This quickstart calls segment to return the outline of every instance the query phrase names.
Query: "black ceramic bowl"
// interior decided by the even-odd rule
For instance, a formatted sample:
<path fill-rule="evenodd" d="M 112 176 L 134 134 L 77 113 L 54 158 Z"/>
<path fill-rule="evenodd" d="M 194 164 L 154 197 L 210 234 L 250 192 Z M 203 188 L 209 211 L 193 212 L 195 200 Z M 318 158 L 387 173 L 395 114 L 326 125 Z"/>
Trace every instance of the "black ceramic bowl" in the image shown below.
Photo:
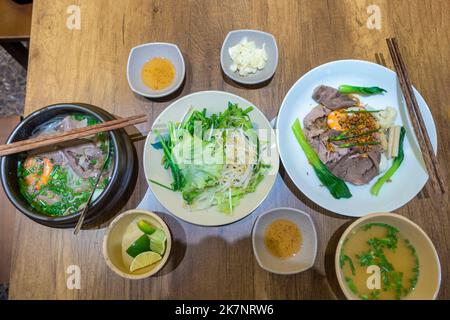
<path fill-rule="evenodd" d="M 135 153 L 131 142 L 125 131 L 122 129 L 110 131 L 110 137 L 114 150 L 114 166 L 110 181 L 108 185 L 105 189 L 95 200 L 90 203 L 85 219 L 85 224 L 89 224 L 100 219 L 101 216 L 115 211 L 115 207 L 121 202 L 122 198 L 126 193 L 133 176 L 133 170 L 135 167 Z M 47 226 L 59 228 L 66 228 L 75 226 L 81 213 L 80 211 L 75 213 L 63 216 L 50 216 L 40 213 L 30 206 L 21 194 L 19 188 L 17 174 L 18 155 L 11 155 L 1 158 L 1 180 L 6 194 L 15 207 L 24 214 L 33 220 Z M 46 107 L 31 114 L 27 117 L 16 127 L 8 138 L 7 143 L 11 143 L 25 139 L 29 137 L 34 128 L 58 115 L 77 113 L 87 114 L 93 116 L 102 122 L 115 119 L 114 117 L 106 111 L 100 108 L 91 105 L 75 103 L 68 103 L 66 104 L 57 104 Z"/>

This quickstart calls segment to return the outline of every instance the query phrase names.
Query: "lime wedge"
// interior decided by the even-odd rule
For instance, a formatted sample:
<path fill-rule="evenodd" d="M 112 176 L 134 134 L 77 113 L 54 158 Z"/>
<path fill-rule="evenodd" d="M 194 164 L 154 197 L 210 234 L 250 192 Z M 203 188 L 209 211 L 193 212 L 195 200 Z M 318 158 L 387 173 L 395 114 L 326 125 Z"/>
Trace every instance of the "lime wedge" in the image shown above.
<path fill-rule="evenodd" d="M 132 261 L 130 267 L 130 271 L 133 272 L 136 270 L 149 266 L 161 260 L 162 259 L 161 255 L 151 251 L 146 251 L 148 252 L 143 252 L 136 256 Z"/>
<path fill-rule="evenodd" d="M 150 250 L 150 241 L 149 237 L 145 234 L 144 234 L 132 243 L 128 249 L 126 250 L 127 254 L 134 258 L 140 254 L 142 253 Z"/>
<path fill-rule="evenodd" d="M 149 235 L 155 232 L 157 229 L 156 227 L 147 221 L 143 219 L 142 219 L 137 222 L 137 224 L 138 226 L 141 231 Z"/>
<path fill-rule="evenodd" d="M 150 242 L 150 250 L 159 254 L 162 255 L 164 254 L 166 245 L 166 236 L 163 230 L 158 228 L 158 229 L 154 230 L 156 231 L 150 235 L 149 234 Z"/>

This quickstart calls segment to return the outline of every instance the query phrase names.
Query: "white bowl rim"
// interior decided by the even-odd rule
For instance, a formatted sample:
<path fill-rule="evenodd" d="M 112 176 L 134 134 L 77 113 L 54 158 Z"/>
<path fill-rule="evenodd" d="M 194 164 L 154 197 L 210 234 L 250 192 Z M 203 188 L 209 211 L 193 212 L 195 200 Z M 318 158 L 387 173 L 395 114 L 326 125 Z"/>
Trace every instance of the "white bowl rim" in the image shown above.
<path fill-rule="evenodd" d="M 127 81 L 132 91 L 142 96 L 150 98 L 160 98 L 168 95 L 172 93 L 178 89 L 183 82 L 185 77 L 185 63 L 183 55 L 181 51 L 177 45 L 173 43 L 163 42 L 149 42 L 151 43 L 146 43 L 138 45 L 132 48 L 128 56 L 127 63 Z M 154 94 L 145 93 L 136 89 L 130 80 L 130 65 L 132 53 L 137 49 L 143 47 L 151 47 L 154 46 L 167 46 L 175 48 L 179 56 L 181 63 L 181 74 L 180 81 L 168 90 L 162 90 L 158 93 Z"/>
<path fill-rule="evenodd" d="M 272 78 L 275 73 L 278 66 L 279 55 L 277 42 L 275 36 L 272 34 L 264 31 L 252 29 L 237 29 L 235 30 L 229 31 L 223 41 L 220 53 L 220 59 L 221 67 L 226 76 L 232 80 L 239 83 L 248 85 L 252 85 L 261 83 L 268 80 L 268 79 Z M 268 76 L 258 80 L 252 80 L 237 76 L 233 73 L 228 70 L 227 69 L 224 64 L 224 57 L 226 49 L 225 44 L 232 33 L 254 33 L 263 34 L 271 38 L 275 46 L 275 53 L 273 69 Z"/>
<path fill-rule="evenodd" d="M 273 208 L 261 214 L 256 218 L 252 228 L 252 244 L 254 255 L 260 267 L 265 270 L 272 273 L 284 275 L 290 275 L 300 273 L 308 270 L 313 267 L 317 256 L 318 240 L 317 234 L 314 222 L 309 214 L 301 210 L 296 208 L 286 207 L 276 207 L 278 208 Z M 264 265 L 261 260 L 257 252 L 255 244 L 256 229 L 261 218 L 266 215 L 271 214 L 277 211 L 282 211 L 280 210 L 284 210 L 288 211 L 305 216 L 311 223 L 314 237 L 313 236 L 314 252 L 313 257 L 310 264 L 306 267 L 293 271 L 281 271 L 270 268 Z"/>
<path fill-rule="evenodd" d="M 128 210 L 120 214 L 116 217 L 113 220 L 109 225 L 105 234 L 103 238 L 102 250 L 104 259 L 109 268 L 113 271 L 118 275 L 124 278 L 134 280 L 138 280 L 150 277 L 158 272 L 163 268 L 167 261 L 170 255 L 172 243 L 172 239 L 170 230 L 166 223 L 156 214 L 154 212 L 137 208 Z M 122 271 L 113 264 L 109 257 L 108 253 L 108 249 L 107 245 L 110 232 L 117 223 L 123 218 L 133 214 L 142 214 L 147 215 L 155 219 L 161 226 L 164 230 L 166 234 L 166 250 L 162 258 L 157 266 L 148 272 L 143 274 L 135 275 L 130 273 L 126 273 Z"/>
<path fill-rule="evenodd" d="M 441 284 L 441 266 L 439 256 L 433 243 L 425 231 L 417 224 L 411 220 L 401 215 L 394 212 L 381 212 L 377 213 L 372 213 L 361 217 L 352 222 L 345 230 L 339 239 L 335 254 L 335 273 L 340 287 L 345 296 L 349 300 L 353 300 L 357 298 L 349 292 L 349 290 L 344 282 L 340 271 L 339 258 L 340 251 L 341 251 L 343 242 L 350 232 L 358 225 L 359 225 L 365 221 L 375 217 L 392 217 L 395 219 L 399 219 L 415 228 L 417 232 L 423 235 L 426 241 L 428 242 L 432 249 L 432 252 L 436 259 L 438 268 L 438 284 L 436 290 L 433 295 L 432 300 L 436 299 L 439 293 Z"/>

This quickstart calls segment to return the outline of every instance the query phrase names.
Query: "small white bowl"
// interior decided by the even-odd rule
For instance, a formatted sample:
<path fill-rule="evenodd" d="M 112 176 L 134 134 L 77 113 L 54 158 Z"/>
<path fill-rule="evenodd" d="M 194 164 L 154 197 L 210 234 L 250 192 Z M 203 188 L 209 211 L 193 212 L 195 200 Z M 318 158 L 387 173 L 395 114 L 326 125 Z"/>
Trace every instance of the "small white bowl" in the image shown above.
<path fill-rule="evenodd" d="M 152 212 L 138 209 L 134 209 L 125 212 L 116 217 L 111 223 L 103 239 L 103 256 L 109 268 L 117 274 L 124 278 L 133 280 L 147 278 L 157 273 L 165 264 L 169 257 L 172 243 L 170 230 L 164 221 L 159 216 Z M 122 240 L 127 228 L 132 221 L 139 218 L 146 219 L 154 225 L 162 228 L 167 237 L 166 244 L 166 249 L 161 260 L 147 267 L 131 272 L 129 270 L 125 265 L 122 255 Z"/>
<path fill-rule="evenodd" d="M 169 95 L 179 88 L 183 81 L 185 76 L 185 63 L 181 52 L 175 44 L 168 43 L 156 42 L 154 43 L 142 44 L 131 49 L 128 59 L 127 68 L 127 78 L 130 88 L 137 94 L 150 98 L 158 98 Z M 145 62 L 155 57 L 161 57 L 166 58 L 171 61 L 175 68 L 175 78 L 172 84 L 167 88 L 160 90 L 152 90 L 144 84 L 141 78 L 141 70 Z"/>
<path fill-rule="evenodd" d="M 314 264 L 317 252 L 317 236 L 314 224 L 310 216 L 306 213 L 293 208 L 275 208 L 260 215 L 256 220 L 253 227 L 252 236 L 253 250 L 257 261 L 261 268 L 273 273 L 280 274 L 293 274 L 301 272 L 311 268 Z M 278 219 L 285 219 L 293 222 L 297 225 L 301 232 L 302 238 L 302 244 L 299 253 L 292 257 L 285 259 L 278 258 L 274 256 L 268 251 L 264 242 L 265 231 L 269 224 Z"/>
<path fill-rule="evenodd" d="M 275 73 L 278 63 L 278 47 L 275 38 L 272 34 L 256 30 L 235 30 L 230 32 L 229 32 L 224 41 L 221 50 L 221 66 L 225 74 L 234 81 L 244 84 L 251 85 L 263 82 L 271 78 Z M 254 74 L 249 75 L 245 77 L 241 76 L 236 72 L 231 72 L 230 67 L 233 63 L 228 51 L 229 48 L 234 46 L 240 42 L 243 38 L 247 38 L 248 41 L 254 41 L 257 48 L 261 48 L 265 43 L 265 49 L 268 55 L 268 59 L 265 67 L 261 70 L 259 70 Z"/>

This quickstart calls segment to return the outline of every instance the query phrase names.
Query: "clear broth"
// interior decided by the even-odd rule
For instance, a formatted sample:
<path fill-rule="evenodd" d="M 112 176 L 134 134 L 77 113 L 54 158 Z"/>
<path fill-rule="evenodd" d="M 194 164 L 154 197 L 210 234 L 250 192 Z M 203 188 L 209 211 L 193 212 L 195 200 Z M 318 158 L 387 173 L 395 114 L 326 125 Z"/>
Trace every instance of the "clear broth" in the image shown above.
<path fill-rule="evenodd" d="M 405 298 L 414 288 L 419 275 L 419 263 L 417 255 L 413 246 L 403 236 L 399 231 L 390 225 L 382 224 L 368 224 L 361 227 L 348 237 L 345 241 L 340 254 L 340 263 L 343 274 L 349 288 L 353 293 L 363 299 L 373 299 L 388 300 Z M 368 273 L 368 265 L 379 265 L 381 272 L 380 290 L 368 288 L 367 282 L 372 273 Z M 382 253 L 386 259 L 388 264 L 381 262 L 380 255 L 376 253 Z M 393 270 L 384 272 L 386 265 L 389 269 L 389 263 Z M 351 267 L 352 263 L 354 268 L 353 273 Z M 374 255 L 376 259 L 370 260 Z"/>

